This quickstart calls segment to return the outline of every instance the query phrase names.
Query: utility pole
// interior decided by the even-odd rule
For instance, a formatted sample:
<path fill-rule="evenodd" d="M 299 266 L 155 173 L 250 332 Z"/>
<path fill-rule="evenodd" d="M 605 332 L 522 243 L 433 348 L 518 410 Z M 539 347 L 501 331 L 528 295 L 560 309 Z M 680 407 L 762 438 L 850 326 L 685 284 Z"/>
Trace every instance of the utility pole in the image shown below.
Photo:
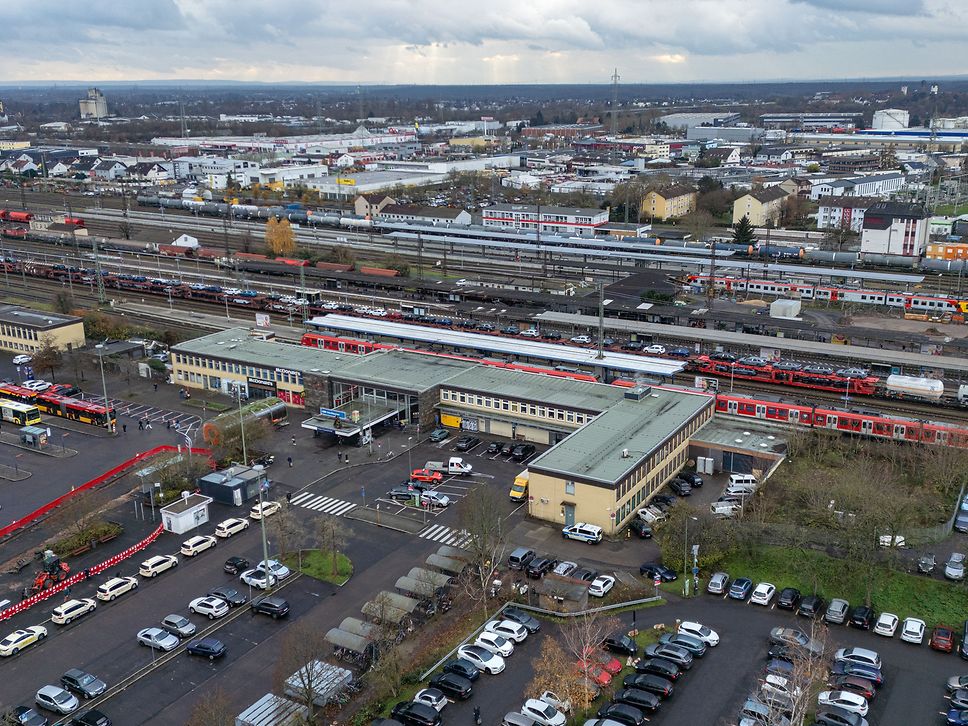
<path fill-rule="evenodd" d="M 596 358 L 600 360 L 604 358 L 603 349 L 604 327 L 604 284 L 600 281 L 598 284 L 599 291 L 598 318 L 598 330 L 597 349 L 598 347 Z"/>
<path fill-rule="evenodd" d="M 23 210 L 27 209 L 26 197 L 25 192 L 25 180 L 22 179 L 20 183 L 20 189 L 21 205 Z"/>
<path fill-rule="evenodd" d="M 417 257 L 418 279 L 423 280 L 422 257 L 422 235 L 418 230 L 417 237 Z"/>
<path fill-rule="evenodd" d="M 70 226 L 70 232 L 75 253 L 75 255 L 79 255 L 79 248 L 76 236 L 76 227 L 72 223 Z M 65 192 L 64 199 L 68 218 L 73 218 L 72 207 L 69 199 Z"/>
<path fill-rule="evenodd" d="M 616 162 L 617 149 L 617 117 L 618 95 L 618 82 L 620 78 L 616 67 L 611 77 L 613 84 L 613 92 L 611 114 L 612 153 L 611 159 L 613 166 Z"/>
<path fill-rule="evenodd" d="M 229 245 L 228 226 L 227 218 L 223 218 L 222 221 L 224 246 L 226 259 L 230 259 L 231 254 Z"/>
<path fill-rule="evenodd" d="M 184 109 L 184 101 L 180 97 L 179 102 L 180 125 L 181 137 L 184 138 L 186 137 L 186 123 Z"/>
<path fill-rule="evenodd" d="M 715 282 L 716 250 L 716 243 L 715 239 L 710 239 L 710 255 L 709 278 L 707 284 L 707 308 L 712 310 L 715 291 Z"/>
<path fill-rule="evenodd" d="M 104 304 L 106 302 L 106 298 L 98 248 L 97 243 L 97 236 L 92 236 L 92 251 L 94 256 L 96 284 L 97 286 L 98 300 L 100 304 Z"/>

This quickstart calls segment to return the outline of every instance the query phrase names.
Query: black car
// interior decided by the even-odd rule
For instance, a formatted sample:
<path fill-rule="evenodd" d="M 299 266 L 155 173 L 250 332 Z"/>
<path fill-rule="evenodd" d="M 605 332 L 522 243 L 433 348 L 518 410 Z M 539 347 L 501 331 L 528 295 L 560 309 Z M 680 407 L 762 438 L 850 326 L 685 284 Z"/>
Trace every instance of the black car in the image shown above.
<path fill-rule="evenodd" d="M 513 448 L 511 455 L 512 460 L 520 462 L 528 458 L 534 454 L 536 450 L 535 446 L 531 444 L 519 444 Z"/>
<path fill-rule="evenodd" d="M 72 726 L 112 726 L 112 720 L 105 714 L 101 711 L 96 709 L 91 709 L 82 714 L 73 718 L 71 722 Z"/>
<path fill-rule="evenodd" d="M 234 556 L 227 559 L 223 567 L 224 571 L 229 574 L 236 575 L 250 568 L 250 564 L 248 560 L 242 557 Z"/>
<path fill-rule="evenodd" d="M 538 579 L 551 570 L 557 565 L 557 561 L 549 556 L 542 556 L 531 560 L 526 569 L 526 574 L 528 578 L 534 579 Z"/>
<path fill-rule="evenodd" d="M 623 680 L 623 687 L 628 688 L 633 688 L 650 692 L 664 699 L 671 697 L 674 692 L 674 686 L 671 681 L 661 676 L 650 673 L 634 673 L 625 676 Z"/>
<path fill-rule="evenodd" d="M 638 647 L 634 640 L 626 634 L 622 633 L 616 633 L 606 637 L 602 644 L 609 651 L 620 653 L 624 655 L 635 656 L 638 651 Z"/>
<path fill-rule="evenodd" d="M 655 579 L 657 575 L 663 582 L 669 582 L 677 580 L 677 574 L 669 568 L 657 563 L 651 562 L 647 562 L 640 566 L 640 575 L 644 575 L 651 579 Z"/>
<path fill-rule="evenodd" d="M 505 456 L 509 456 L 511 455 L 516 444 L 512 442 L 508 442 L 503 445 L 501 449 L 501 455 Z"/>
<path fill-rule="evenodd" d="M 654 712 L 659 708 L 660 700 L 658 696 L 650 692 L 634 688 L 623 688 L 615 693 L 612 698 L 616 702 L 621 703 L 625 703 L 645 711 Z"/>
<path fill-rule="evenodd" d="M 606 718 L 618 722 L 627 726 L 641 726 L 647 722 L 645 715 L 642 710 L 624 703 L 611 703 L 603 705 L 598 711 L 596 715 L 600 718 Z"/>
<path fill-rule="evenodd" d="M 783 643 L 771 643 L 767 653 L 767 659 L 780 660 L 790 663 L 792 663 L 796 654 L 794 650 L 790 645 Z"/>
<path fill-rule="evenodd" d="M 417 493 L 417 491 L 409 486 L 403 485 L 392 487 L 387 494 L 388 498 L 395 501 L 407 501 L 412 500 Z"/>
<path fill-rule="evenodd" d="M 494 326 L 488 323 L 483 323 L 477 326 L 478 331 L 488 332 L 492 332 L 495 330 Z"/>
<path fill-rule="evenodd" d="M 502 447 L 501 442 L 495 441 L 491 441 L 488 445 L 484 452 L 485 454 L 490 455 L 495 455 L 500 454 Z"/>
<path fill-rule="evenodd" d="M 669 483 L 669 488 L 679 496 L 682 497 L 690 496 L 692 492 L 692 488 L 690 484 L 682 479 L 676 478 Z"/>
<path fill-rule="evenodd" d="M 801 599 L 797 614 L 806 617 L 815 618 L 823 616 L 825 608 L 825 601 L 820 595 L 807 595 Z"/>
<path fill-rule="evenodd" d="M 644 342 L 638 341 L 629 341 L 622 344 L 621 349 L 629 351 L 641 351 L 645 346 Z"/>
<path fill-rule="evenodd" d="M 411 701 L 401 701 L 394 706 L 391 712 L 391 716 L 407 726 L 437 726 L 442 723 L 442 719 L 436 709 L 427 705 Z"/>
<path fill-rule="evenodd" d="M 873 609 L 865 605 L 860 605 L 853 608 L 850 615 L 849 621 L 849 625 L 863 629 L 868 630 L 872 627 L 876 619 L 875 613 Z"/>
<path fill-rule="evenodd" d="M 862 664 L 844 661 L 835 661 L 830 670 L 830 676 L 836 676 L 845 675 L 856 676 L 868 680 L 878 689 L 882 686 L 884 681 L 882 672 L 878 669 Z"/>
<path fill-rule="evenodd" d="M 682 672 L 676 664 L 663 658 L 648 658 L 642 659 L 635 663 L 635 669 L 636 673 L 643 673 L 656 675 L 671 681 L 675 681 L 681 676 Z"/>
<path fill-rule="evenodd" d="M 289 603 L 281 597 L 277 596 L 268 596 L 255 599 L 251 607 L 253 613 L 259 613 L 267 615 L 275 619 L 282 617 L 288 614 L 290 610 Z"/>
<path fill-rule="evenodd" d="M 206 637 L 199 640 L 191 642 L 187 647 L 187 653 L 191 655 L 196 655 L 206 657 L 210 660 L 224 656 L 226 652 L 226 647 L 221 641 L 213 637 Z"/>
<path fill-rule="evenodd" d="M 446 663 L 443 667 L 443 672 L 460 676 L 471 682 L 476 681 L 480 675 L 480 670 L 474 664 L 467 660 L 462 658 L 457 658 Z"/>
<path fill-rule="evenodd" d="M 782 609 L 791 610 L 796 610 L 800 603 L 801 599 L 801 594 L 799 590 L 795 588 L 790 587 L 782 589 L 777 599 L 777 607 Z"/>
<path fill-rule="evenodd" d="M 465 700 L 471 696 L 473 691 L 473 687 L 471 681 L 464 677 L 453 673 L 446 672 L 437 675 L 429 681 L 429 686 L 439 690 L 449 697 L 461 700 Z"/>
<path fill-rule="evenodd" d="M 25 706 L 17 706 L 4 713 L 4 723 L 15 724 L 22 726 L 48 726 L 49 720 L 33 708 Z"/>
<path fill-rule="evenodd" d="M 513 335 L 511 336 L 517 335 L 521 332 L 519 328 L 513 325 L 509 325 L 504 328 L 502 328 L 500 332 L 505 335 Z"/>
<path fill-rule="evenodd" d="M 738 360 L 738 356 L 727 352 L 716 352 L 708 356 L 712 360 L 730 362 L 734 362 Z"/>
<path fill-rule="evenodd" d="M 527 612 L 516 607 L 511 606 L 504 609 L 501 614 L 503 618 L 517 623 L 523 626 L 531 633 L 539 631 L 541 626 L 539 621 Z"/>
<path fill-rule="evenodd" d="M 843 708 L 832 706 L 828 706 L 818 710 L 814 719 L 817 726 L 859 726 L 868 722 L 858 714 Z"/>
<path fill-rule="evenodd" d="M 701 488 L 704 484 L 703 478 L 694 472 L 681 472 L 678 476 L 679 478 L 684 480 L 690 484 L 694 488 Z"/>
<path fill-rule="evenodd" d="M 573 579 L 579 580 L 583 582 L 591 583 L 598 577 L 600 573 L 594 570 L 587 568 L 579 568 L 572 571 L 568 576 Z"/>
<path fill-rule="evenodd" d="M 247 598 L 241 592 L 230 586 L 220 586 L 210 590 L 207 594 L 224 600 L 232 607 L 236 607 L 247 603 Z"/>
<path fill-rule="evenodd" d="M 603 347 L 609 347 L 613 346 L 618 342 L 614 338 L 606 337 L 602 339 L 601 343 Z"/>
<path fill-rule="evenodd" d="M 546 340 L 561 340 L 562 336 L 560 333 L 553 331 L 547 331 L 542 334 L 541 337 Z"/>
<path fill-rule="evenodd" d="M 62 686 L 67 689 L 87 699 L 95 697 L 103 693 L 107 688 L 106 683 L 91 674 L 77 668 L 73 668 L 64 673 L 60 680 Z"/>
<path fill-rule="evenodd" d="M 650 501 L 651 504 L 667 506 L 673 505 L 677 500 L 676 496 L 668 494 L 655 494 Z"/>
<path fill-rule="evenodd" d="M 454 448 L 456 451 L 465 452 L 471 450 L 481 442 L 480 438 L 473 436 L 461 436 L 456 440 Z"/>
<path fill-rule="evenodd" d="M 629 529 L 633 535 L 641 539 L 648 539 L 653 537 L 653 531 L 650 525 L 640 518 L 636 517 L 629 523 Z"/>

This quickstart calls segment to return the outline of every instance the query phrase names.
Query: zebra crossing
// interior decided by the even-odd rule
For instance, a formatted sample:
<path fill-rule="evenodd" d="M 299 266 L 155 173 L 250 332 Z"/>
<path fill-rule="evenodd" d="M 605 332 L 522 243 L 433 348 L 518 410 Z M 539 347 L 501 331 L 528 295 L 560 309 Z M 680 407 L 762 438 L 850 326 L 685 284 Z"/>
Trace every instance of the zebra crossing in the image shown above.
<path fill-rule="evenodd" d="M 335 516 L 340 516 L 344 515 L 356 507 L 357 504 L 343 500 L 319 495 L 309 492 L 304 492 L 293 497 L 290 503 L 322 514 L 329 514 Z"/>
<path fill-rule="evenodd" d="M 471 539 L 470 534 L 464 530 L 455 529 L 442 525 L 431 525 L 418 533 L 419 537 L 443 544 L 457 547 L 461 547 L 467 544 Z"/>

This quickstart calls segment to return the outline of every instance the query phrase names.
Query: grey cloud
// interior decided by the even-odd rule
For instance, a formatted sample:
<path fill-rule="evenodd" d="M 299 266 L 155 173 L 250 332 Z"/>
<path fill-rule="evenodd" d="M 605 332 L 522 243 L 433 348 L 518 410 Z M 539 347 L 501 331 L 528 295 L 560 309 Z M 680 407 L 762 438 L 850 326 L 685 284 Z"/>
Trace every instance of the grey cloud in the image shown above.
<path fill-rule="evenodd" d="M 798 4 L 810 5 L 831 11 L 861 13 L 871 15 L 887 15 L 908 16 L 925 14 L 927 10 L 924 0 L 793 0 Z"/>

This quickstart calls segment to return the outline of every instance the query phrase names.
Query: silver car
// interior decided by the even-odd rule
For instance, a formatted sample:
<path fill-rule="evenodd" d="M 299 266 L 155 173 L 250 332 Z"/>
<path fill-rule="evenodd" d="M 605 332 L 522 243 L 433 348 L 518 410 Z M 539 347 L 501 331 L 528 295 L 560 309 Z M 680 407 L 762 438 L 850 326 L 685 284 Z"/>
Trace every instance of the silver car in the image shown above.
<path fill-rule="evenodd" d="M 835 598 L 830 601 L 824 617 L 825 621 L 829 623 L 839 624 L 843 624 L 846 620 L 849 609 L 849 604 L 846 600 Z"/>
<path fill-rule="evenodd" d="M 166 631 L 179 638 L 189 637 L 195 634 L 196 630 L 196 626 L 187 618 L 178 614 L 170 614 L 163 619 L 161 624 Z"/>
<path fill-rule="evenodd" d="M 712 594 L 721 595 L 725 594 L 729 586 L 730 579 L 728 573 L 722 572 L 716 572 L 711 577 L 707 586 L 707 592 Z"/>
<path fill-rule="evenodd" d="M 945 564 L 944 575 L 949 580 L 960 581 L 965 578 L 965 557 L 964 553 L 952 552 Z"/>

